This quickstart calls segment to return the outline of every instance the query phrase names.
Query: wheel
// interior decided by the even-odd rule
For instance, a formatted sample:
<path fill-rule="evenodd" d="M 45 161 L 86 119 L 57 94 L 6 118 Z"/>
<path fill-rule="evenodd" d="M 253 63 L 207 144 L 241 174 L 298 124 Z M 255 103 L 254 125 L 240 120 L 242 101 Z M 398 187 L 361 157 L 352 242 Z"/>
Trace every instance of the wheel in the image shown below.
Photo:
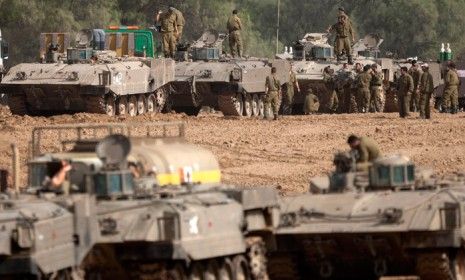
<path fill-rule="evenodd" d="M 168 280 L 185 280 L 187 279 L 186 270 L 183 264 L 178 263 L 168 271 Z"/>
<path fill-rule="evenodd" d="M 128 112 L 128 101 L 126 96 L 122 96 L 118 98 L 117 103 L 117 114 L 120 115 L 126 115 Z"/>
<path fill-rule="evenodd" d="M 137 97 L 134 95 L 133 95 L 129 97 L 128 104 L 128 114 L 131 116 L 136 116 L 138 111 L 137 108 Z"/>
<path fill-rule="evenodd" d="M 147 113 L 153 113 L 157 111 L 157 103 L 155 94 L 149 94 L 146 100 L 146 107 Z"/>
<path fill-rule="evenodd" d="M 156 91 L 155 95 L 156 97 L 156 107 L 157 111 L 155 112 L 161 112 L 165 106 L 167 97 L 166 99 L 165 91 L 161 90 Z"/>
<path fill-rule="evenodd" d="M 111 96 L 109 96 L 105 98 L 105 111 L 108 116 L 114 116 L 116 112 L 115 107 L 115 101 L 113 97 Z"/>
<path fill-rule="evenodd" d="M 138 96 L 137 101 L 137 113 L 138 115 L 142 115 L 146 113 L 147 109 L 146 103 L 146 97 L 142 94 Z"/>
<path fill-rule="evenodd" d="M 259 108 L 259 96 L 256 94 L 254 94 L 252 98 L 251 105 L 252 103 L 252 115 L 254 116 L 258 116 L 260 115 Z"/>
<path fill-rule="evenodd" d="M 253 113 L 252 108 L 252 97 L 248 94 L 247 93 L 244 99 L 243 97 L 243 112 L 244 116 L 249 117 L 251 117 Z"/>
<path fill-rule="evenodd" d="M 203 280 L 203 267 L 200 262 L 195 262 L 191 267 L 188 278 L 190 280 Z"/>
<path fill-rule="evenodd" d="M 221 264 L 219 270 L 219 275 L 218 273 L 219 278 L 217 279 L 222 280 L 232 280 L 234 276 L 234 266 L 230 258 L 225 258 Z"/>
<path fill-rule="evenodd" d="M 424 253 L 420 254 L 417 258 L 417 263 L 416 268 L 418 276 L 423 280 L 460 280 L 464 279 L 464 260 L 463 253 L 459 252 L 455 257 L 445 252 L 431 252 L 429 253 Z"/>
<path fill-rule="evenodd" d="M 248 280 L 252 279 L 251 277 L 251 273 L 249 268 L 248 263 L 245 257 L 241 255 L 238 255 L 234 257 L 233 262 L 235 274 L 235 279 L 238 280 Z"/>
<path fill-rule="evenodd" d="M 9 107 L 12 114 L 17 115 L 23 116 L 28 114 L 28 112 L 26 102 L 26 97 L 23 95 L 10 95 L 7 100 L 8 104 Z"/>
<path fill-rule="evenodd" d="M 263 97 L 260 97 L 259 95 L 258 100 L 258 116 L 259 116 L 263 117 L 265 114 L 265 105 Z"/>
<path fill-rule="evenodd" d="M 455 279 L 458 280 L 465 280 L 465 253 L 462 251 L 461 251 L 455 256 L 454 263 L 454 271 Z"/>
<path fill-rule="evenodd" d="M 247 241 L 248 247 L 247 256 L 249 261 L 249 265 L 251 273 L 255 279 L 263 279 L 267 278 L 267 267 L 266 252 L 266 248 L 264 242 L 259 238 L 249 238 Z"/>
<path fill-rule="evenodd" d="M 240 117 L 241 116 L 242 116 L 244 111 L 244 107 L 243 98 L 242 94 L 238 93 L 233 100 L 234 104 L 234 106 Z"/>
<path fill-rule="evenodd" d="M 220 268 L 218 262 L 215 260 L 209 260 L 204 273 L 204 280 L 215 280 L 219 279 L 219 272 Z"/>

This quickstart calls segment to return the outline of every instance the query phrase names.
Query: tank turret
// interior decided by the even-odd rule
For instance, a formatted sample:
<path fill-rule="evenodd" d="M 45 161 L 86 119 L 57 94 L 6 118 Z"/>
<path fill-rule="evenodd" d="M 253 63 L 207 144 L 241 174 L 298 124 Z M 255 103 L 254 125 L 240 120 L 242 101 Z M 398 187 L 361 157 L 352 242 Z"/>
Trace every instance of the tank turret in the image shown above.
<path fill-rule="evenodd" d="M 222 53 L 222 45 L 227 36 L 226 34 L 219 33 L 210 29 L 209 31 L 204 32 L 200 38 L 191 44 L 181 44 L 177 46 L 176 60 L 181 61 L 185 61 L 189 60 L 196 61 L 211 61 L 220 60 Z"/>

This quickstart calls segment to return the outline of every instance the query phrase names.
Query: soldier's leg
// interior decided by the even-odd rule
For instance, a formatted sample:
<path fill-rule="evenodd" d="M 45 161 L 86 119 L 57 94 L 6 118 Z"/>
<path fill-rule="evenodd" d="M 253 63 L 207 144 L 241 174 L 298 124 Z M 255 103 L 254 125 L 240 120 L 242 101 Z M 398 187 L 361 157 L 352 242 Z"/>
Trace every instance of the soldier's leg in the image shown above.
<path fill-rule="evenodd" d="M 426 93 L 425 96 L 425 105 L 424 112 L 426 120 L 431 118 L 431 107 L 430 109 L 431 101 L 431 93 Z"/>
<path fill-rule="evenodd" d="M 169 43 L 169 33 L 163 33 L 162 35 L 163 51 L 165 57 L 169 57 L 170 54 L 169 49 L 170 48 Z"/>
<path fill-rule="evenodd" d="M 236 37 L 237 52 L 239 57 L 242 57 L 243 52 L 243 48 L 242 39 L 240 34 L 237 34 Z"/>
<path fill-rule="evenodd" d="M 171 33 L 171 35 L 169 39 L 170 41 L 169 40 L 170 48 L 170 57 L 173 58 L 175 57 L 176 47 L 176 41 L 177 43 L 176 35 L 173 33 Z"/>
<path fill-rule="evenodd" d="M 365 89 L 365 95 L 364 93 L 365 99 L 365 111 L 367 114 L 370 110 L 371 98 L 371 93 L 369 89 Z"/>
<path fill-rule="evenodd" d="M 456 88 L 452 90 L 451 95 L 451 113 L 456 114 L 458 111 L 459 106 L 458 99 L 458 89 Z"/>
<path fill-rule="evenodd" d="M 291 115 L 292 113 L 293 104 L 294 96 L 294 90 L 292 89 L 287 89 L 286 96 L 286 103 L 284 107 L 285 107 L 285 114 Z"/>
<path fill-rule="evenodd" d="M 176 43 L 179 43 L 181 41 L 183 30 L 183 26 L 177 26 L 178 32 L 177 36 L 176 37 Z"/>
<path fill-rule="evenodd" d="M 421 118 L 425 118 L 426 116 L 427 102 L 429 105 L 429 100 L 427 100 L 427 93 L 422 92 L 420 95 L 420 116 Z"/>
<path fill-rule="evenodd" d="M 398 104 L 399 116 L 402 118 L 406 117 L 405 116 L 404 107 L 403 103 L 404 105 L 404 98 L 403 94 L 399 93 L 398 92 L 397 97 Z"/>
<path fill-rule="evenodd" d="M 233 32 L 229 34 L 229 44 L 231 56 L 234 57 L 236 56 L 236 41 L 234 36 L 234 32 Z"/>
<path fill-rule="evenodd" d="M 349 66 L 353 64 L 352 54 L 352 50 L 350 40 L 349 38 L 345 38 L 344 41 L 344 49 L 347 56 Z"/>
<path fill-rule="evenodd" d="M 339 99 L 337 94 L 336 91 L 333 91 L 332 96 L 332 103 L 333 103 L 331 108 L 332 112 L 332 113 L 336 113 L 338 111 L 339 105 Z"/>
<path fill-rule="evenodd" d="M 444 89 L 442 100 L 442 111 L 448 113 L 446 112 L 450 112 L 450 91 L 451 90 L 447 89 L 445 91 Z"/>
<path fill-rule="evenodd" d="M 334 50 L 337 60 L 338 61 L 342 60 L 341 59 L 342 52 L 343 48 L 344 40 L 343 38 L 336 38 L 336 42 Z"/>
<path fill-rule="evenodd" d="M 410 107 L 411 93 L 407 93 L 409 94 L 405 95 L 404 100 L 404 108 L 405 116 L 409 116 L 410 114 Z"/>

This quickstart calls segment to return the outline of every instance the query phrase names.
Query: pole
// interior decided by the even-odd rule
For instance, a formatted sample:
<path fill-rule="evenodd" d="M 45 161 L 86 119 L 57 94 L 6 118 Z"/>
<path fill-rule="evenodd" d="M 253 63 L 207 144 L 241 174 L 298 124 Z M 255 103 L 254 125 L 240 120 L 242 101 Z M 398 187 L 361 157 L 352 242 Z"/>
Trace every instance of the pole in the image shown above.
<path fill-rule="evenodd" d="M 280 18 L 280 0 L 277 0 L 277 21 L 276 38 L 276 54 L 278 54 L 279 50 L 279 34 Z"/>
<path fill-rule="evenodd" d="M 19 194 L 20 190 L 20 159 L 19 150 L 16 144 L 13 144 L 11 145 L 13 157 L 12 159 L 13 175 L 13 186 L 16 193 Z"/>

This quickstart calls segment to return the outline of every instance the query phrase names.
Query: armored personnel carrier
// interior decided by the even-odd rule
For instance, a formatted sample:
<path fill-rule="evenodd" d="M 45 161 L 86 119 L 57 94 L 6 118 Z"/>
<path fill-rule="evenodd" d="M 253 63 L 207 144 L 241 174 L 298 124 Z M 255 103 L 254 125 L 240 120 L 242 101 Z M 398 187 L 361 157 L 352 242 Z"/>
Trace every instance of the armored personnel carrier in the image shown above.
<path fill-rule="evenodd" d="M 445 280 L 450 279 L 464 279 L 465 274 L 463 210 L 465 195 L 465 174 L 458 174 L 449 178 L 439 178 L 434 176 L 431 171 L 415 166 L 411 160 L 404 156 L 390 156 L 379 159 L 373 163 L 368 172 L 357 172 L 353 167 L 353 157 L 345 152 L 335 156 L 336 171 L 327 177 L 318 177 L 311 180 L 311 194 L 282 198 L 280 204 L 282 210 L 279 226 L 276 232 L 278 252 L 269 262 L 274 263 L 279 262 L 282 266 L 270 266 L 270 276 L 279 279 L 299 279 L 299 275 L 314 275 L 316 279 L 377 279 L 384 276 L 412 275 L 425 279 Z M 297 277 L 291 278 L 282 275 L 286 270 Z"/>
<path fill-rule="evenodd" d="M 40 115 L 81 112 L 98 113 L 112 115 L 134 115 L 160 111 L 163 108 L 168 90 L 166 86 L 174 77 L 174 61 L 167 59 L 155 59 L 153 37 L 150 30 L 142 30 L 135 27 L 116 27 L 108 30 L 85 30 L 79 33 L 74 47 L 70 47 L 70 34 L 53 33 L 41 34 L 41 55 L 42 63 L 22 63 L 11 68 L 5 76 L 1 84 L 1 91 L 7 95 L 10 109 L 13 114 L 22 115 Z"/>
<path fill-rule="evenodd" d="M 266 77 L 271 74 L 271 66 L 277 67 L 277 75 L 283 86 L 289 80 L 289 65 L 287 61 L 281 60 L 270 60 L 253 58 L 235 59 L 229 58 L 222 54 L 222 44 L 226 36 L 212 31 L 204 33 L 201 38 L 190 45 L 178 48 L 175 75 L 175 81 L 173 82 L 174 92 L 170 97 L 169 106 L 176 111 L 196 115 L 204 105 L 219 110 L 226 116 L 264 116 L 265 112 L 264 104 L 265 84 Z"/>

